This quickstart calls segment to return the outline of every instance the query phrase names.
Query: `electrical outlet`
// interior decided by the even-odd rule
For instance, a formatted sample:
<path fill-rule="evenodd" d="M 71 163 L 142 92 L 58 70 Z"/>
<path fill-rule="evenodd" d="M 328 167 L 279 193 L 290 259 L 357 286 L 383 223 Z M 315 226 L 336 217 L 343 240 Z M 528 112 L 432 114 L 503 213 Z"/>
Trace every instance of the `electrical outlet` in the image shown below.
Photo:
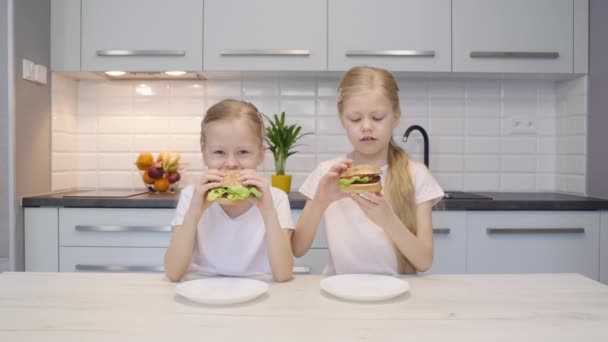
<path fill-rule="evenodd" d="M 533 118 L 517 117 L 511 119 L 510 134 L 537 134 L 537 121 Z"/>

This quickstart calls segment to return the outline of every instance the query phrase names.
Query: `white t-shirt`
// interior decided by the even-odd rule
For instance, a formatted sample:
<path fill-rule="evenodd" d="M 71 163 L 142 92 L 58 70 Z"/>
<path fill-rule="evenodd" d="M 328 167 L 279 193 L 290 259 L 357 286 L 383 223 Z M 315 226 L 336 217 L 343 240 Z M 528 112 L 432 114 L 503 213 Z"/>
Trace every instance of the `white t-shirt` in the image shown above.
<path fill-rule="evenodd" d="M 198 224 L 197 233 L 197 241 L 189 271 L 207 275 L 249 276 L 267 273 L 271 273 L 268 255 L 265 233 L 265 226 L 259 209 L 255 206 L 236 218 L 230 218 L 218 203 L 213 203 L 203 214 Z M 271 194 L 278 217 L 281 228 L 294 229 L 288 198 L 284 192 L 275 188 L 271 188 Z M 182 190 L 175 214 L 171 224 L 175 227 L 183 224 L 184 217 L 189 208 L 194 192 L 194 185 L 189 185 Z"/>
<path fill-rule="evenodd" d="M 351 198 L 344 198 L 330 204 L 325 211 L 324 216 L 330 259 L 323 273 L 328 274 L 367 273 L 381 274 L 398 274 L 398 265 L 394 247 L 392 242 L 381 227 L 372 222 Z M 443 198 L 444 192 L 424 164 L 410 159 L 409 169 L 414 186 L 416 204 L 431 200 L 434 206 Z M 347 158 L 345 157 L 323 162 L 311 173 L 299 190 L 306 198 L 313 199 L 320 180 L 338 160 Z M 387 166 L 381 168 L 386 175 Z M 385 176 L 380 179 L 384 183 Z"/>

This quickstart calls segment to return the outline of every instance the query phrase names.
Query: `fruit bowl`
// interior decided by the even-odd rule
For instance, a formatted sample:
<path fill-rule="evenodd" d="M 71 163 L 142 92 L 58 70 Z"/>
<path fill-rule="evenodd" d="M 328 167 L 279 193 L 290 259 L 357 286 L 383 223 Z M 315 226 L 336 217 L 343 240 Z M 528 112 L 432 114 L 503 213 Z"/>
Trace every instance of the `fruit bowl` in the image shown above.
<path fill-rule="evenodd" d="M 135 163 L 136 168 L 138 169 L 144 186 L 152 193 L 173 193 L 178 189 L 179 183 L 183 176 L 184 172 L 183 164 L 179 162 L 180 158 L 180 154 L 163 151 L 155 159 L 151 153 L 147 152 L 140 153 Z"/>
<path fill-rule="evenodd" d="M 173 193 L 177 191 L 179 186 L 180 181 L 184 175 L 184 169 L 178 169 L 173 172 L 167 172 L 163 173 L 162 177 L 155 179 L 148 176 L 147 171 L 143 171 L 139 170 L 140 176 L 143 184 L 149 192 L 158 194 L 163 193 Z"/>

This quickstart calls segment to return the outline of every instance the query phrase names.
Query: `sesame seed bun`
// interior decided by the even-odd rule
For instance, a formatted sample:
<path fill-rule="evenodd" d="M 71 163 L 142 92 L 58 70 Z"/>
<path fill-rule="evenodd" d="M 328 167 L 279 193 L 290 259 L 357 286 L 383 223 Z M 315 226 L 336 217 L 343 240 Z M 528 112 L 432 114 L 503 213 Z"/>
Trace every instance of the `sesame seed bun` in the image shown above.
<path fill-rule="evenodd" d="M 351 167 L 344 170 L 342 172 L 340 175 L 341 179 L 342 178 L 360 175 L 368 175 L 383 174 L 382 170 L 378 167 L 373 165 L 359 165 L 357 166 Z"/>

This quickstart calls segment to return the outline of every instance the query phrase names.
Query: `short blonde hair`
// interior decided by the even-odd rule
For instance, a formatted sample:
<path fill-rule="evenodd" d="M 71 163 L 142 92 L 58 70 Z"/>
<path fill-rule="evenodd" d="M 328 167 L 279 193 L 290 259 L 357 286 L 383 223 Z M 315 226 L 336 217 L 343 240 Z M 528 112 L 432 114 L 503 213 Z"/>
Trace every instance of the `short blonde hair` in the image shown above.
<path fill-rule="evenodd" d="M 388 152 L 388 172 L 384 188 L 389 202 L 402 223 L 415 235 L 417 231 L 417 223 L 415 199 L 415 191 L 409 170 L 409 159 L 407 153 L 391 139 Z M 337 104 L 339 114 L 343 115 L 344 103 L 351 97 L 363 91 L 378 91 L 390 101 L 394 114 L 400 117 L 401 112 L 399 100 L 399 90 L 397 82 L 391 73 L 386 70 L 370 67 L 356 67 L 349 70 L 341 79 Z M 400 273 L 416 273 L 416 270 L 400 251 L 395 247 Z"/>

